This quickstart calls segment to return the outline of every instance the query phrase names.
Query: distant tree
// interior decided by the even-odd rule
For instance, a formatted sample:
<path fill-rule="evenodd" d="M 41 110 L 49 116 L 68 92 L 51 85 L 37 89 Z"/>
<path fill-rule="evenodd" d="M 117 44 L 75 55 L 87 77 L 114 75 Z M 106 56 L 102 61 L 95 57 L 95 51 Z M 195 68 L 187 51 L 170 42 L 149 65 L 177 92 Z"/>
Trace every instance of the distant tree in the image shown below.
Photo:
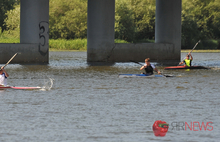
<path fill-rule="evenodd" d="M 116 18 L 115 27 L 115 38 L 122 39 L 131 42 L 137 42 L 141 40 L 148 39 L 154 39 L 155 35 L 155 1 L 149 0 L 116 0 L 116 15 L 115 20 Z"/>
<path fill-rule="evenodd" d="M 7 17 L 7 14 L 6 16 L 7 11 L 13 9 L 14 8 L 14 4 L 19 2 L 15 1 L 17 0 L 0 0 L 0 26 L 2 30 L 2 33 L 6 28 L 6 26 L 4 21 Z"/>
<path fill-rule="evenodd" d="M 220 0 L 194 0 L 192 1 L 188 0 L 183 0 L 182 7 L 182 43 L 184 47 L 191 46 L 192 46 L 192 42 L 194 43 L 200 39 L 202 40 L 209 39 L 219 39 L 220 37 Z"/>
<path fill-rule="evenodd" d="M 137 42 L 141 40 L 151 39 L 155 39 L 155 0 L 116 0 L 115 11 L 115 38 L 125 40 L 129 42 Z M 209 39 L 220 39 L 220 0 L 182 0 L 182 45 L 184 48 L 191 47 L 200 39 L 202 40 Z M 49 22 L 50 34 L 50 38 L 56 39 L 60 38 L 64 39 L 87 38 L 87 0 L 50 0 L 50 17 Z M 2 30 L 15 34 L 19 33 L 20 25 L 20 5 L 19 7 L 20 0 L 0 0 L 0 26 Z"/>
<path fill-rule="evenodd" d="M 20 5 L 16 5 L 14 9 L 12 10 L 7 11 L 6 15 L 7 17 L 4 22 L 6 23 L 6 29 L 8 30 L 12 30 L 19 29 L 20 27 Z"/>
<path fill-rule="evenodd" d="M 6 15 L 7 17 L 4 22 L 5 22 L 5 29 L 4 33 L 5 33 L 14 37 L 19 37 L 20 35 L 20 5 L 16 5 L 14 9 L 12 10 L 7 11 Z"/>
<path fill-rule="evenodd" d="M 131 7 L 129 7 L 126 0 L 116 0 L 116 4 L 115 21 L 115 38 L 118 39 L 126 40 L 126 41 L 130 42 L 134 41 L 135 33 L 134 15 L 133 11 L 132 11 Z"/>
<path fill-rule="evenodd" d="M 87 1 L 85 0 L 76 0 L 72 1 L 68 0 L 51 0 L 50 3 L 50 17 L 49 21 L 50 25 L 49 24 L 50 30 L 50 38 L 56 39 L 59 38 L 69 39 L 80 38 L 86 38 L 87 32 Z"/>
<path fill-rule="evenodd" d="M 204 10 L 205 13 L 208 13 L 206 21 L 207 24 L 208 38 L 215 39 L 220 39 L 220 0 L 215 0 L 215 1 L 209 4 Z"/>
<path fill-rule="evenodd" d="M 131 0 L 130 3 L 131 7 L 132 5 L 132 9 L 134 12 L 134 16 L 136 31 L 136 40 L 145 39 L 154 39 L 155 37 L 155 19 L 156 1 L 148 0 Z"/>
<path fill-rule="evenodd" d="M 182 15 L 182 33 L 181 37 L 182 43 L 181 41 L 182 47 L 182 48 L 186 48 L 190 47 L 197 42 L 200 38 L 200 31 L 198 30 L 198 26 L 196 22 L 197 21 L 191 20 L 193 19 L 184 15 Z"/>

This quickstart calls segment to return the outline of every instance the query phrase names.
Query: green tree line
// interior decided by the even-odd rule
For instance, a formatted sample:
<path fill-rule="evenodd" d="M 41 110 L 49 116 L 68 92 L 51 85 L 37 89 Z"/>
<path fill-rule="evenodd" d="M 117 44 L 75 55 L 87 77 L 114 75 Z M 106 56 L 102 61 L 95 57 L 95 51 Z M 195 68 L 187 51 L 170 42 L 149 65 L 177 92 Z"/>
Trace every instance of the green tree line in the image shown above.
<path fill-rule="evenodd" d="M 182 48 L 190 48 L 199 40 L 210 42 L 216 45 L 220 38 L 220 0 L 182 0 Z M 156 0 L 116 0 L 115 11 L 115 38 L 123 40 L 134 43 L 141 42 L 145 42 L 154 41 L 155 37 L 155 18 Z M 49 26 L 50 30 L 50 39 L 82 39 L 87 38 L 87 0 L 50 0 Z M 20 8 L 19 1 L 15 0 L 1 0 L 0 19 L 0 26 L 3 32 L 12 35 L 19 36 L 20 25 Z"/>
<path fill-rule="evenodd" d="M 20 2 L 16 0 L 1 0 L 0 3 L 0 23 L 1 31 L 2 33 L 5 29 L 6 31 L 6 25 L 5 21 L 7 17 L 7 13 L 6 15 L 7 11 L 8 11 L 14 8 L 15 4 L 17 4 Z"/>

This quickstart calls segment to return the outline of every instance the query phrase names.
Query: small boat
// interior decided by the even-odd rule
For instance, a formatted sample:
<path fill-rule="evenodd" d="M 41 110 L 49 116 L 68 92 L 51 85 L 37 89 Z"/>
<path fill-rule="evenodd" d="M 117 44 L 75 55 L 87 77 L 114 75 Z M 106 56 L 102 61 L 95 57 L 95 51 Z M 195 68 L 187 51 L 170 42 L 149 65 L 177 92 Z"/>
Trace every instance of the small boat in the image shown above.
<path fill-rule="evenodd" d="M 142 74 L 119 74 L 118 78 L 119 76 L 119 78 L 132 77 L 144 77 L 148 78 L 161 77 L 167 77 L 163 75 L 156 75 Z"/>
<path fill-rule="evenodd" d="M 10 86 L 0 86 L 0 90 L 6 89 L 10 89 L 12 87 Z"/>
<path fill-rule="evenodd" d="M 14 89 L 27 90 L 33 90 L 40 89 L 42 88 L 38 86 L 36 87 L 24 87 L 10 86 L 0 86 L 0 90 L 9 89 Z"/>
<path fill-rule="evenodd" d="M 14 87 L 16 86 L 11 86 L 12 89 L 16 89 L 25 90 L 31 90 L 40 89 L 42 88 L 38 86 L 36 87 L 16 87 L 18 86 Z"/>
<path fill-rule="evenodd" d="M 163 69 L 168 70 L 181 69 L 210 69 L 210 68 L 202 66 L 189 66 L 191 67 L 187 66 L 169 66 L 171 67 L 166 67 Z"/>

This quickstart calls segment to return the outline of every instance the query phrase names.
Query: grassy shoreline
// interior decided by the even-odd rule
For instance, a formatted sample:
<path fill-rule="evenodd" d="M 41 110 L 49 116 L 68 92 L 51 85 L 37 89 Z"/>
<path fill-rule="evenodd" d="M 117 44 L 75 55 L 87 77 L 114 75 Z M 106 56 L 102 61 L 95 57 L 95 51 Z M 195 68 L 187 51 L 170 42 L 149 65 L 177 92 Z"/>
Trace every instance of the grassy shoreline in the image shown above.
<path fill-rule="evenodd" d="M 198 50 L 193 50 L 192 53 L 194 52 L 197 53 L 206 53 L 204 52 L 211 53 L 220 53 L 220 50 L 218 49 L 201 49 L 203 50 L 200 49 Z M 180 51 L 183 53 L 188 53 L 192 50 L 184 49 Z"/>
<path fill-rule="evenodd" d="M 74 52 L 81 51 L 87 51 L 87 39 L 76 39 L 72 40 L 60 39 L 50 39 L 49 42 L 49 51 L 76 51 Z M 13 38 L 1 37 L 0 35 L 0 43 L 20 43 L 20 39 L 18 38 Z M 195 52 L 210 52 L 219 53 L 220 51 L 220 49 L 215 49 L 211 48 L 209 49 L 196 49 L 192 51 Z M 115 39 L 115 43 L 129 43 L 123 40 Z M 182 49 L 181 52 L 186 53 L 184 52 L 189 52 L 192 50 L 190 49 Z"/>
<path fill-rule="evenodd" d="M 61 50 L 59 49 L 49 48 L 49 51 L 55 52 L 59 52 L 57 51 L 62 52 L 87 52 L 87 50 L 67 50 L 63 49 Z"/>
<path fill-rule="evenodd" d="M 193 50 L 192 54 L 193 52 L 196 53 L 220 53 L 220 50 L 219 49 L 209 50 L 203 49 L 205 50 Z M 49 51 L 55 51 L 68 52 L 66 51 L 73 52 L 87 52 L 87 50 L 63 50 L 51 48 L 50 47 Z M 181 50 L 181 53 L 188 53 L 192 50 L 187 50 L 183 49 L 185 50 Z"/>

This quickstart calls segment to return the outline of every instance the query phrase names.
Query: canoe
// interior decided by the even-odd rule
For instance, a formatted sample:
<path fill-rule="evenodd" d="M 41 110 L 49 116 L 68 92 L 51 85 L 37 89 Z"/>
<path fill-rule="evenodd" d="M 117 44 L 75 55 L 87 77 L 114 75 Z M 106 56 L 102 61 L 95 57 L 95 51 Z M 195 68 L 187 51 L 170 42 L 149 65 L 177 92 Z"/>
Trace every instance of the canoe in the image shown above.
<path fill-rule="evenodd" d="M 119 76 L 119 78 L 132 77 L 141 77 L 148 78 L 161 77 L 166 77 L 163 75 L 155 75 L 141 74 L 119 74 L 118 78 Z"/>
<path fill-rule="evenodd" d="M 0 90 L 5 89 L 10 89 L 12 87 L 10 86 L 0 86 Z"/>
<path fill-rule="evenodd" d="M 168 70 L 181 69 L 210 69 L 210 68 L 202 66 L 193 66 L 187 67 L 189 66 L 169 66 L 171 67 L 166 67 L 163 69 Z"/>
<path fill-rule="evenodd" d="M 37 86 L 39 87 L 17 87 L 13 86 L 10 88 L 15 89 L 26 90 L 30 90 L 41 89 L 41 87 Z"/>
<path fill-rule="evenodd" d="M 42 88 L 38 86 L 36 87 L 24 87 L 10 86 L 0 86 L 0 88 L 1 90 L 6 89 L 14 89 L 27 90 L 31 90 L 40 89 Z"/>

